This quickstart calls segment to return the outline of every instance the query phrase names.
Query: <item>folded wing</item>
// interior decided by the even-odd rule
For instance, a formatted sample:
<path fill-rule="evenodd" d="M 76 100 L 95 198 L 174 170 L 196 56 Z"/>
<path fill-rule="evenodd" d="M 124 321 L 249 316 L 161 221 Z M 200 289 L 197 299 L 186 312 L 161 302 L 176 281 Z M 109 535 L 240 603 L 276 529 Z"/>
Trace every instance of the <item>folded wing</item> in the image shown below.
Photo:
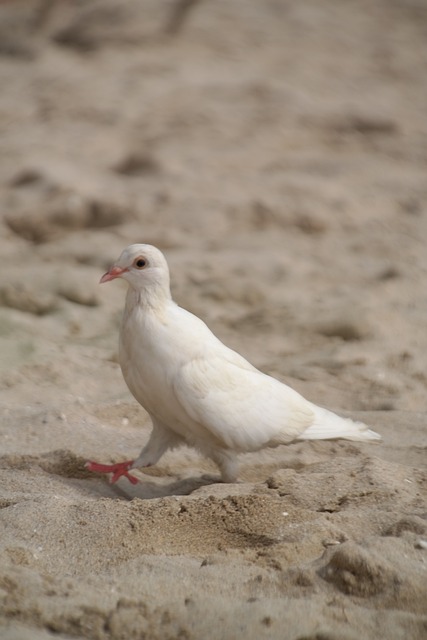
<path fill-rule="evenodd" d="M 193 359 L 180 369 L 174 378 L 174 388 L 178 401 L 191 418 L 208 430 L 221 442 L 222 446 L 238 451 L 256 450 L 264 446 L 290 442 L 298 438 L 314 420 L 314 414 L 308 402 L 295 391 L 271 377 L 256 370 L 243 359 L 230 351 L 227 358 L 220 355 L 214 357 Z"/>

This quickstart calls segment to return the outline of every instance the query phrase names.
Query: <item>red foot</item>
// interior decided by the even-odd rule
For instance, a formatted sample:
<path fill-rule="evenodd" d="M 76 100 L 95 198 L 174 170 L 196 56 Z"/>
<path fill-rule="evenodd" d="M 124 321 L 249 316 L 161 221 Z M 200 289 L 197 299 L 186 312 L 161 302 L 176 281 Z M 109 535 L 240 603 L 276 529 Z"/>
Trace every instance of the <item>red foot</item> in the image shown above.
<path fill-rule="evenodd" d="M 125 476 L 134 485 L 138 483 L 138 479 L 128 473 L 134 461 L 132 460 L 127 461 L 110 465 L 101 464 L 93 461 L 86 462 L 85 467 L 89 470 L 94 472 L 103 473 L 111 473 L 113 474 L 110 480 L 111 483 L 115 483 L 121 476 Z"/>

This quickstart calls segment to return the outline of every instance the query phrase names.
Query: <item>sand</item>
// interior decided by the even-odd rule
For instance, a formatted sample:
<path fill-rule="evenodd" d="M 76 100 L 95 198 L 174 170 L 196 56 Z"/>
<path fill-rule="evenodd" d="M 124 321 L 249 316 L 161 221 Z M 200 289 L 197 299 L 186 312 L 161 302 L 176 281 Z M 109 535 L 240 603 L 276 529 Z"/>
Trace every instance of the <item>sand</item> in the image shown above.
<path fill-rule="evenodd" d="M 0 4 L 0 193 L 1 210 L 0 351 L 0 636 L 8 640 L 86 638 L 92 640 L 172 639 L 413 640 L 427 638 L 427 333 L 426 329 L 427 223 L 427 6 L 422 0 L 305 0 L 185 1 L 131 0 L 15 0 Z M 136 487 L 123 479 L 115 486 L 83 468 L 87 459 L 111 462 L 135 457 L 150 434 L 149 418 L 128 393 L 117 363 L 117 338 L 125 287 L 121 281 L 98 286 L 99 277 L 129 242 L 151 242 L 164 251 L 172 269 L 173 294 L 178 303 L 202 317 L 220 338 L 266 372 L 278 377 L 318 404 L 368 423 L 384 437 L 380 445 L 339 441 L 296 444 L 241 457 L 240 483 L 219 484 L 217 468 L 189 448 L 168 453 L 157 466 L 139 475 Z"/>

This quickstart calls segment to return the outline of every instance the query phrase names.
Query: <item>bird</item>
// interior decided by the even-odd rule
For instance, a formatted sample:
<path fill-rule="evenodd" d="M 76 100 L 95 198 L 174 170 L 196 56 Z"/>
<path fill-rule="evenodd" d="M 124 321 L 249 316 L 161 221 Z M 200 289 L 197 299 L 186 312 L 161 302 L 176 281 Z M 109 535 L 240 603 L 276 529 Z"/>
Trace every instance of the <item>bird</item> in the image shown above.
<path fill-rule="evenodd" d="M 357 441 L 378 441 L 382 437 L 363 423 L 344 418 L 307 400 L 295 390 L 271 376 L 258 370 L 242 356 L 222 343 L 200 318 L 176 304 L 171 296 L 169 267 L 160 249 L 148 244 L 132 244 L 123 250 L 119 258 L 101 278 L 100 284 L 120 278 L 126 281 L 128 286 L 119 339 L 119 362 L 124 379 L 132 395 L 148 413 L 152 422 L 152 430 L 148 441 L 136 459 L 110 464 L 87 461 L 86 466 L 90 471 L 109 474 L 113 483 L 123 476 L 135 485 L 138 481 L 130 470 L 154 466 L 165 452 L 185 444 L 193 447 L 217 464 L 224 483 L 236 482 L 238 477 L 238 454 L 298 441 L 328 439 L 345 439 Z"/>

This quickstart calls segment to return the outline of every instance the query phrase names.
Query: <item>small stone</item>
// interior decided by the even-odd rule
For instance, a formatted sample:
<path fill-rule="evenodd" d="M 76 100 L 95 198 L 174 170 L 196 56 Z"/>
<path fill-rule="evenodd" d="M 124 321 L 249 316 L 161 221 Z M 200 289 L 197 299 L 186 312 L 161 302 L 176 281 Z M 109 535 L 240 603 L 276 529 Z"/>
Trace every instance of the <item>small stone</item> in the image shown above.
<path fill-rule="evenodd" d="M 415 546 L 415 547 L 420 549 L 427 550 L 427 540 L 421 539 L 420 539 L 416 541 Z"/>

